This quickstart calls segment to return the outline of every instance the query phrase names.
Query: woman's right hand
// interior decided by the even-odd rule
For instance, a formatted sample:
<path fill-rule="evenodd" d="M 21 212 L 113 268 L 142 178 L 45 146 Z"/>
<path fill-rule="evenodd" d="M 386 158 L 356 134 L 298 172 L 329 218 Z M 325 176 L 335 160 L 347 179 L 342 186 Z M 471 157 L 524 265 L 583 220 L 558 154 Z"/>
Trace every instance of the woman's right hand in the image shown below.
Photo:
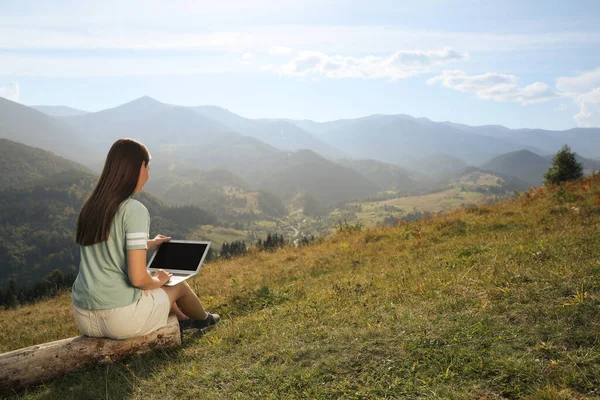
<path fill-rule="evenodd" d="M 160 269 L 155 272 L 154 277 L 158 279 L 160 283 L 161 287 L 171 279 L 172 274 L 165 271 L 161 269 Z"/>

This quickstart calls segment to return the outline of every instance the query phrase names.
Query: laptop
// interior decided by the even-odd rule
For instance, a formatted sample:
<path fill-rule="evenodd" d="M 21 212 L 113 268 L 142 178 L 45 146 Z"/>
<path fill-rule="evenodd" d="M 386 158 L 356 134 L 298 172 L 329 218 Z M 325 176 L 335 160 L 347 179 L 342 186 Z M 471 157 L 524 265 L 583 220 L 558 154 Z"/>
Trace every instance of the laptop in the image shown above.
<path fill-rule="evenodd" d="M 162 243 L 153 254 L 147 266 L 148 271 L 152 273 L 160 269 L 172 274 L 171 279 L 164 285 L 172 286 L 177 284 L 198 274 L 202 264 L 208 252 L 211 242 L 205 241 L 198 241 L 172 240 L 171 241 Z"/>

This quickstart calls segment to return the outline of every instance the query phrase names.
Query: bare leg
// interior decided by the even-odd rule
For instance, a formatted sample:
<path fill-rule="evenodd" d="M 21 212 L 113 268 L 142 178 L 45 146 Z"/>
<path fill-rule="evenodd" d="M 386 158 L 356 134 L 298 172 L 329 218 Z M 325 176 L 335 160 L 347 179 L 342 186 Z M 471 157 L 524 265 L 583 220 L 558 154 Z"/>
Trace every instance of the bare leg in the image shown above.
<path fill-rule="evenodd" d="M 207 314 L 195 293 L 193 291 L 185 281 L 173 286 L 165 286 L 161 287 L 167 294 L 172 304 L 175 301 L 179 309 L 187 316 L 192 319 L 201 320 L 206 320 Z"/>
<path fill-rule="evenodd" d="M 173 302 L 171 308 L 171 312 L 169 313 L 176 315 L 178 319 L 178 321 L 181 321 L 189 319 L 189 317 L 182 312 L 177 305 L 177 303 L 175 302 Z"/>

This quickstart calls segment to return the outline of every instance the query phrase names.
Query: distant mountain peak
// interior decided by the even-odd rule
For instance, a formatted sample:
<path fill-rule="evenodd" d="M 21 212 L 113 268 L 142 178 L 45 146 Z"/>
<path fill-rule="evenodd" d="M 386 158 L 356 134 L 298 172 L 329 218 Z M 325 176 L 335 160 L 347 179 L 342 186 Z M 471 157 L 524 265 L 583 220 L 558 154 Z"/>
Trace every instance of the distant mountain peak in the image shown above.
<path fill-rule="evenodd" d="M 113 108 L 100 111 L 93 114 L 100 115 L 107 115 L 115 112 L 126 115 L 134 115 L 138 113 L 150 114 L 168 109 L 173 106 L 159 101 L 146 95 L 126 103 Z"/>
<path fill-rule="evenodd" d="M 509 159 L 514 160 L 520 158 L 527 157 L 528 159 L 532 159 L 539 160 L 544 158 L 536 153 L 526 149 L 522 149 L 520 150 L 514 151 L 499 155 L 488 161 L 488 163 L 494 160 L 507 160 Z"/>
<path fill-rule="evenodd" d="M 543 180 L 543 175 L 548 169 L 550 165 L 550 161 L 531 151 L 524 149 L 516 151 L 510 152 L 493 158 L 480 166 L 481 169 L 508 176 L 516 177 L 522 181 L 535 186 L 539 185 Z"/>
<path fill-rule="evenodd" d="M 540 155 L 527 149 L 522 149 L 511 153 L 522 155 L 532 155 L 540 157 Z M 509 152 L 508 154 L 510 154 Z"/>
<path fill-rule="evenodd" d="M 123 106 L 127 105 L 140 104 L 156 104 L 165 105 L 165 103 L 163 103 L 149 96 L 145 95 L 141 97 L 133 100 L 127 103 L 123 104 Z"/>

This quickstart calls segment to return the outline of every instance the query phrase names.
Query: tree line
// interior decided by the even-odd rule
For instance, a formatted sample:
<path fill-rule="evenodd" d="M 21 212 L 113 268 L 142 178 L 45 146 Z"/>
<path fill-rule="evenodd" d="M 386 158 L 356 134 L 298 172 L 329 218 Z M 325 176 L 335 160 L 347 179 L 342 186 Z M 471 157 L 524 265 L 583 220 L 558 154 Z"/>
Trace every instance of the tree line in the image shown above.
<path fill-rule="evenodd" d="M 64 275 L 60 270 L 56 269 L 49 274 L 42 280 L 36 282 L 22 287 L 18 286 L 14 280 L 10 280 L 6 286 L 0 290 L 0 307 L 9 308 L 14 308 L 21 305 L 32 304 L 45 298 L 53 297 L 64 290 L 70 290 L 76 278 L 75 274 L 68 274 Z"/>

